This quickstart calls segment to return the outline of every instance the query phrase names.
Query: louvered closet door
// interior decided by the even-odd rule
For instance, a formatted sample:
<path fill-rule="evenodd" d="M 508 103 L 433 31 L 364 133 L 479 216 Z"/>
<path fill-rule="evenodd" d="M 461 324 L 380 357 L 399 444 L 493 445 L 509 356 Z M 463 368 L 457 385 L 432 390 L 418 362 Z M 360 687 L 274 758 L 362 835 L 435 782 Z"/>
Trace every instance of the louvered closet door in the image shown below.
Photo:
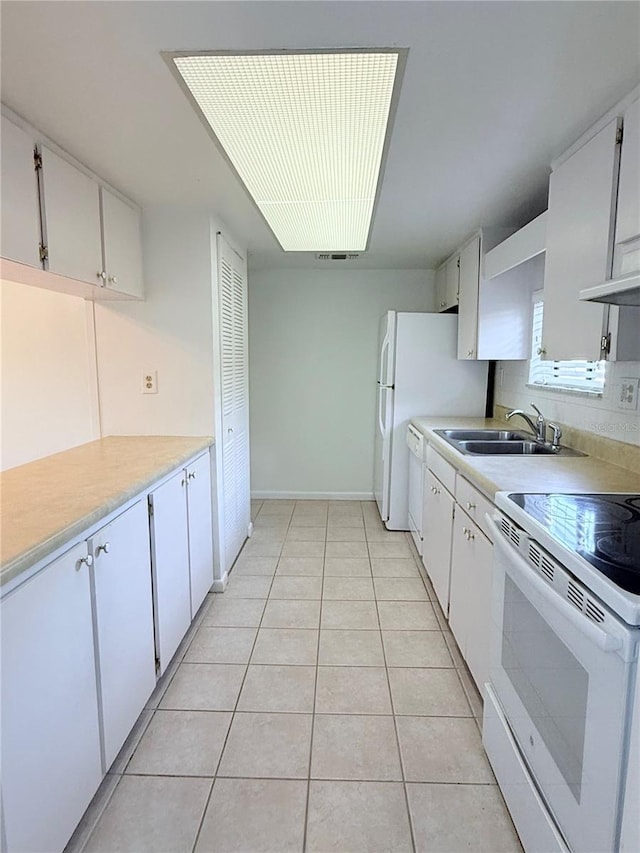
<path fill-rule="evenodd" d="M 222 504 L 224 544 L 224 570 L 230 568 L 246 538 L 250 520 L 249 449 L 247 326 L 247 286 L 246 263 L 229 245 L 222 236 L 218 236 L 220 322 L 222 446 Z"/>

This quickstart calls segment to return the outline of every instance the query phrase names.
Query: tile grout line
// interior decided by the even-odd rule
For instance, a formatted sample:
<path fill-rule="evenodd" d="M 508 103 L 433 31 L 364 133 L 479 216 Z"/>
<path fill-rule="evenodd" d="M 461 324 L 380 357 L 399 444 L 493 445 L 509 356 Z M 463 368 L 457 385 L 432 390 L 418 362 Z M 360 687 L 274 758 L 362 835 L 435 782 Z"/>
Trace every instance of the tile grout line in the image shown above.
<path fill-rule="evenodd" d="M 416 847 L 415 836 L 412 817 L 409 802 L 407 785 L 404 764 L 400 742 L 394 701 L 391 686 L 385 646 L 380 619 L 377 594 L 374 585 L 374 591 L 376 606 L 376 613 L 379 625 L 385 672 L 389 693 L 396 744 L 401 773 L 403 790 L 406 810 L 409 826 L 412 849 L 415 853 Z"/>
<path fill-rule="evenodd" d="M 266 597 L 252 646 L 245 666 L 245 670 L 231 715 L 228 728 L 224 739 L 213 777 L 211 781 L 211 785 L 199 823 L 191 850 L 194 853 L 197 847 L 204 823 L 205 818 L 210 805 L 215 784 L 236 714 L 237 708 L 247 675 L 250 663 L 255 647 L 266 609 L 268 600 L 268 596 Z M 269 588 L 270 592 L 275 576 L 274 571 Z M 212 607 L 216 599 L 210 606 Z"/>
<path fill-rule="evenodd" d="M 311 768 L 313 752 L 313 745 L 315 726 L 317 691 L 319 668 L 320 639 L 321 635 L 323 599 L 324 589 L 327 536 L 328 526 L 328 509 L 327 512 L 327 523 L 325 527 L 324 552 L 322 567 L 322 579 L 320 595 L 320 601 L 316 655 L 314 689 L 312 710 L 312 714 L 307 781 L 307 790 L 306 797 L 303 830 L 303 838 L 302 849 L 303 853 L 307 850 L 307 842 L 311 776 Z"/>

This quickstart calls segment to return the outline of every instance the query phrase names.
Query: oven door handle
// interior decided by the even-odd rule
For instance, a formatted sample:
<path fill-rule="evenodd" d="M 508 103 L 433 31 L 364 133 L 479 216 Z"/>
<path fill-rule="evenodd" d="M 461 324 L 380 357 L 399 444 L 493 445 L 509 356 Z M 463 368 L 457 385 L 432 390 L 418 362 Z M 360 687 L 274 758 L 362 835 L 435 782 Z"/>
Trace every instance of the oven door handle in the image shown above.
<path fill-rule="evenodd" d="M 545 599 L 558 611 L 577 629 L 604 652 L 614 652 L 621 648 L 623 643 L 621 638 L 606 632 L 590 621 L 583 613 L 565 599 L 537 574 L 534 567 L 530 565 L 514 547 L 508 543 L 495 520 L 487 515 L 487 519 L 494 527 L 496 532 L 494 543 L 506 557 L 512 574 L 517 577 L 521 585 L 529 588 L 538 599 Z"/>

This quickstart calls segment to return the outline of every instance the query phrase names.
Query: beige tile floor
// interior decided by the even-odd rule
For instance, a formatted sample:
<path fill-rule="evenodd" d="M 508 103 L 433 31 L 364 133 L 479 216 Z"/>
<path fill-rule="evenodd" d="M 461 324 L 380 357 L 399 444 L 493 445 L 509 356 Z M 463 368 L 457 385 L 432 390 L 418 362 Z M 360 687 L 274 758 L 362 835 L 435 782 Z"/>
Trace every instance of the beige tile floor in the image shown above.
<path fill-rule="evenodd" d="M 423 578 L 409 535 L 385 531 L 373 502 L 269 501 L 254 503 L 255 531 L 235 564 L 226 593 L 210 596 L 69 846 L 69 853 L 235 851 L 242 853 L 302 851 L 428 851 L 434 853 L 477 851 L 520 853 L 521 848 L 481 745 L 479 726 L 481 704 L 427 580 Z"/>

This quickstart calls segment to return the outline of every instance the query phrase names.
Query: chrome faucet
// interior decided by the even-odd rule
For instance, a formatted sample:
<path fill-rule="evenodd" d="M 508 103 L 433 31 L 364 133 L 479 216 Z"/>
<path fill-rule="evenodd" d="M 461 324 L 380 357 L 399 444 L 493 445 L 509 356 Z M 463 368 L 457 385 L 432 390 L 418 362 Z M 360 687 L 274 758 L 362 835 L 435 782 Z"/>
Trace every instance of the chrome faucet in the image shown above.
<path fill-rule="evenodd" d="M 542 442 L 546 442 L 546 432 L 547 426 L 545 418 L 535 404 L 531 403 L 531 405 L 537 414 L 536 422 L 534 423 L 530 416 L 526 414 L 523 410 L 515 409 L 507 413 L 506 418 L 507 420 L 516 415 L 521 416 L 528 424 L 537 441 Z"/>

